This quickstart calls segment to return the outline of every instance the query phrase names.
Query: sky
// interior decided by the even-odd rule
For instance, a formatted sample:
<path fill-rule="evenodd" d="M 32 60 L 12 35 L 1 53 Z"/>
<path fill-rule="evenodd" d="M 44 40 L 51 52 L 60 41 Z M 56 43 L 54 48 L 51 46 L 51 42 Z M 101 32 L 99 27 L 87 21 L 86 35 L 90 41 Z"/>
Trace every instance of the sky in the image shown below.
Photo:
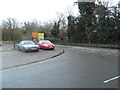
<path fill-rule="evenodd" d="M 74 10 L 75 8 L 77 12 L 77 8 L 75 4 L 75 6 L 73 5 L 76 0 L 0 0 L 0 19 L 5 19 L 9 17 L 14 18 L 20 21 L 29 21 L 33 19 L 36 19 L 40 21 L 52 20 L 56 19 L 57 13 L 62 13 L 66 14 L 67 10 L 68 9 L 72 9 L 72 11 L 76 11 Z"/>
<path fill-rule="evenodd" d="M 21 22 L 24 21 L 30 21 L 35 19 L 39 21 L 44 22 L 51 20 L 55 20 L 57 17 L 57 13 L 62 13 L 66 15 L 67 15 L 68 10 L 71 10 L 75 16 L 78 14 L 78 10 L 77 5 L 74 5 L 74 2 L 78 1 L 76 0 L 0 0 L 0 21 L 5 20 L 7 18 L 13 18 Z M 120 0 L 113 0 L 111 1 L 115 3 L 116 3 Z M 112 0 L 110 0 L 108 0 L 110 1 Z"/>

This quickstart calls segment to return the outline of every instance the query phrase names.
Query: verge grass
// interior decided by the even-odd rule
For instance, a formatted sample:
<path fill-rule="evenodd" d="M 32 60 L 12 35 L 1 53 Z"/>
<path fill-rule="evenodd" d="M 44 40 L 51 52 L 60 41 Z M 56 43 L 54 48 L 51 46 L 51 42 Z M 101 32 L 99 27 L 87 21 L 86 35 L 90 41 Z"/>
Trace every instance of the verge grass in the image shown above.
<path fill-rule="evenodd" d="M 70 43 L 66 42 L 68 43 L 62 42 L 60 42 L 56 44 L 60 44 L 65 45 L 78 46 L 89 47 L 93 47 L 106 48 L 111 48 L 120 49 L 120 46 L 117 44 L 93 44 L 87 43 L 83 44 L 79 43 Z"/>
<path fill-rule="evenodd" d="M 13 44 L 13 41 L 1 41 L 0 43 L 5 44 Z"/>

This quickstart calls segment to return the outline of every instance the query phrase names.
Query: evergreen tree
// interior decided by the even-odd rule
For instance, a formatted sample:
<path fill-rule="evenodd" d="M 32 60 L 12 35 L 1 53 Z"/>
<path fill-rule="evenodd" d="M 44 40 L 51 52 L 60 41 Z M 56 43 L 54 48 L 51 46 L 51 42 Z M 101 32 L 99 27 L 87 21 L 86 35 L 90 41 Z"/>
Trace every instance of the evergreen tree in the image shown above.
<path fill-rule="evenodd" d="M 54 25 L 51 31 L 51 34 L 56 38 L 60 37 L 59 36 L 59 33 L 60 21 L 56 22 L 54 22 Z"/>

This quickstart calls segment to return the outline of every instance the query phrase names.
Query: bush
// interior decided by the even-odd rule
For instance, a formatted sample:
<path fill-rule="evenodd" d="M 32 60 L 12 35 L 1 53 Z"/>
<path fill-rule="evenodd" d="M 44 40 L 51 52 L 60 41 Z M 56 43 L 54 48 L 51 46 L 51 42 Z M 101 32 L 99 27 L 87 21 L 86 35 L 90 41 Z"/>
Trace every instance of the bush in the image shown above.
<path fill-rule="evenodd" d="M 60 41 L 60 39 L 58 38 L 47 38 L 45 39 L 49 40 L 54 43 L 59 43 Z"/>

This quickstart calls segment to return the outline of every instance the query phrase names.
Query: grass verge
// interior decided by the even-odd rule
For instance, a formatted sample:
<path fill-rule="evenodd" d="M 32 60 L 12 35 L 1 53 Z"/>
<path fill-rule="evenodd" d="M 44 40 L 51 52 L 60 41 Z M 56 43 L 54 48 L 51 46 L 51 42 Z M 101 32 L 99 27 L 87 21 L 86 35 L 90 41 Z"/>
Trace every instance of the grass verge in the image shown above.
<path fill-rule="evenodd" d="M 68 43 L 63 42 L 65 43 L 59 42 L 61 43 L 56 43 L 59 44 L 64 45 L 77 46 L 90 47 L 94 47 L 103 48 L 107 48 L 116 49 L 120 49 L 120 45 L 114 44 L 92 44 L 86 43 L 88 44 L 75 43 L 70 43 L 66 42 Z"/>
<path fill-rule="evenodd" d="M 13 41 L 0 41 L 1 44 L 13 44 Z"/>

